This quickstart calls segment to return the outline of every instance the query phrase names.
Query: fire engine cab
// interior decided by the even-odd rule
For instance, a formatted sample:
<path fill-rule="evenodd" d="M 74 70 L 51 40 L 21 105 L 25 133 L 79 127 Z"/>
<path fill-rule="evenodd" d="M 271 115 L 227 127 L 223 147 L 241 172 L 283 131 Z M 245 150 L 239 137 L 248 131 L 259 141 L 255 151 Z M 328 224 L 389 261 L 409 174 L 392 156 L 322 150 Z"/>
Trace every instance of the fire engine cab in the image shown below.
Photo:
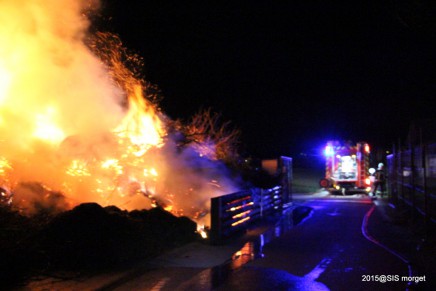
<path fill-rule="evenodd" d="M 369 171 L 369 162 L 370 146 L 365 142 L 360 142 L 353 144 L 350 142 L 328 141 L 325 147 L 324 152 L 326 160 L 326 165 L 325 178 L 320 180 L 320 186 L 331 192 L 336 191 L 341 191 L 343 195 L 347 192 L 370 192 L 372 180 Z"/>

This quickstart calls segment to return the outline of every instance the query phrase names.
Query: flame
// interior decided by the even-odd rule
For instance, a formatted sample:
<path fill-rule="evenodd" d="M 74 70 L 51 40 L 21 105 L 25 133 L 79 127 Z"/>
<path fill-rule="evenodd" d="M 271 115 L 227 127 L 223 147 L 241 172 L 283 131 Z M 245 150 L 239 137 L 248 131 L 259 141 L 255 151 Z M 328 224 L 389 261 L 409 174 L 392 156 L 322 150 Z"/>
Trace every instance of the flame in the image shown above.
<path fill-rule="evenodd" d="M 206 225 L 198 224 L 197 227 L 197 234 L 198 232 L 203 239 L 207 239 L 208 237 L 208 231 L 205 226 Z"/>
<path fill-rule="evenodd" d="M 96 1 L 50 0 L 0 1 L 0 101 L 0 134 L 3 138 L 0 142 L 0 181 L 9 181 L 15 189 L 21 182 L 34 181 L 45 187 L 62 191 L 68 199 L 77 203 L 91 200 L 102 204 L 111 203 L 122 205 L 127 202 L 118 199 L 132 196 L 131 183 L 137 181 L 139 189 L 154 188 L 148 180 L 154 183 L 158 172 L 157 168 L 146 165 L 146 154 L 151 148 L 163 147 L 164 125 L 154 105 L 149 102 L 144 94 L 145 89 L 142 82 L 133 76 L 118 57 L 111 58 L 112 66 L 103 62 L 85 42 L 89 25 L 86 13 L 99 5 Z M 108 56 L 117 56 L 117 47 L 108 48 Z M 32 168 L 39 166 L 37 172 Z"/>
<path fill-rule="evenodd" d="M 214 157 L 215 147 L 209 140 L 199 143 L 182 153 L 175 148 L 176 142 L 167 143 L 168 139 L 166 117 L 151 100 L 146 83 L 138 78 L 132 70 L 127 68 L 125 60 L 133 61 L 137 58 L 126 54 L 120 39 L 110 34 L 100 33 L 90 36 L 88 30 L 90 23 L 86 16 L 98 7 L 98 0 L 1 0 L 0 5 L 0 186 L 13 193 L 14 202 L 19 209 L 31 212 L 32 202 L 39 205 L 44 202 L 52 190 L 62 194 L 66 204 L 56 195 L 56 206 L 69 207 L 85 202 L 96 202 L 104 206 L 114 205 L 127 210 L 148 208 L 159 205 L 174 213 L 205 220 L 210 196 L 231 191 L 215 178 L 219 175 L 209 165 L 200 171 L 197 165 L 192 166 L 192 161 L 201 157 Z"/>
<path fill-rule="evenodd" d="M 64 140 L 65 136 L 64 132 L 57 126 L 53 119 L 54 119 L 56 114 L 56 109 L 51 106 L 46 109 L 45 114 L 36 114 L 35 123 L 36 128 L 33 135 L 37 138 L 53 143 L 58 143 Z"/>
<path fill-rule="evenodd" d="M 11 76 L 7 70 L 3 67 L 1 63 L 0 64 L 0 105 L 5 101 L 4 99 L 6 95 L 10 85 L 12 77 Z"/>
<path fill-rule="evenodd" d="M 162 123 L 155 113 L 153 108 L 148 105 L 142 94 L 142 88 L 137 84 L 134 89 L 134 94 L 129 97 L 129 110 L 122 122 L 115 130 L 121 138 L 127 138 L 131 144 L 139 147 L 132 152 L 137 156 L 141 156 L 152 146 L 163 146 L 163 141 L 162 137 L 165 133 Z"/>

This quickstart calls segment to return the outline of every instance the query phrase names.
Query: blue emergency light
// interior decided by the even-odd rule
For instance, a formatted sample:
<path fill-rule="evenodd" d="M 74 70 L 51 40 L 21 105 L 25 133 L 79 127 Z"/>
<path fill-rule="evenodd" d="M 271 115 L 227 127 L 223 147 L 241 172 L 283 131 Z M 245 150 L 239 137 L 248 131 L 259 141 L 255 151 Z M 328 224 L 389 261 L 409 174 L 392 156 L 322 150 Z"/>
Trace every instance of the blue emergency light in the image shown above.
<path fill-rule="evenodd" d="M 334 151 L 333 146 L 329 145 L 328 144 L 325 148 L 324 153 L 325 156 L 332 156 L 334 155 Z"/>

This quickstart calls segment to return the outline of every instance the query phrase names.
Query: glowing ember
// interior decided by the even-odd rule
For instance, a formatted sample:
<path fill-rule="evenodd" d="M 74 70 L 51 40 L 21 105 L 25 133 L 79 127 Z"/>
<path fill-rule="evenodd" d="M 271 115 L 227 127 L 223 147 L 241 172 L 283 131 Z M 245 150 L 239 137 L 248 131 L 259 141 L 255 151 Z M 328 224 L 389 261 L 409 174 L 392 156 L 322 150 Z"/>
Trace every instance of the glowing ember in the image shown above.
<path fill-rule="evenodd" d="M 33 204 L 43 204 L 47 196 L 56 197 L 56 207 L 70 207 L 85 202 L 96 202 L 104 206 L 114 205 L 127 210 L 149 208 L 157 204 L 174 213 L 208 221 L 206 214 L 210 197 L 231 192 L 220 170 L 211 166 L 209 160 L 204 158 L 195 163 L 200 156 L 216 156 L 209 152 L 215 150 L 215 145 L 208 139 L 180 150 L 167 134 L 165 117 L 149 99 L 146 83 L 136 78 L 134 73 L 127 69 L 122 60 L 133 58 L 125 55 L 118 37 L 109 34 L 99 33 L 91 37 L 87 35 L 89 23 L 85 15 L 99 7 L 97 1 L 67 0 L 5 0 L 0 3 L 0 105 L 0 188 L 11 190 L 15 207 L 26 213 L 33 213 Z M 55 205 L 51 197 L 50 207 Z M 68 203 L 60 203 L 61 197 Z"/>
<path fill-rule="evenodd" d="M 207 239 L 208 237 L 207 229 L 206 229 L 204 225 L 197 225 L 197 231 L 203 239 Z"/>
<path fill-rule="evenodd" d="M 77 160 L 73 160 L 70 167 L 67 168 L 66 173 L 71 176 L 89 176 L 91 175 L 89 171 L 85 162 L 83 161 Z"/>

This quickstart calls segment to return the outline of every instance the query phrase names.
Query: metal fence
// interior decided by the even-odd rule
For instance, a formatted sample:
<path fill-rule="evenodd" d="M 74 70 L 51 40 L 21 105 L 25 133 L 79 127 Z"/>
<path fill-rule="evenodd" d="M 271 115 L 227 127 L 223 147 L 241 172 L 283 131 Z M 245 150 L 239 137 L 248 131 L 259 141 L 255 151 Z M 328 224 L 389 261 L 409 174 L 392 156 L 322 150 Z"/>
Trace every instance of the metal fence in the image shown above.
<path fill-rule="evenodd" d="M 292 202 L 292 183 L 293 179 L 292 170 L 292 158 L 282 156 L 274 161 L 274 168 L 271 174 L 275 177 L 280 185 L 267 189 L 255 188 L 217 197 L 211 199 L 211 217 L 210 238 L 213 243 L 218 243 L 236 233 L 244 230 L 252 223 L 262 218 L 276 213 L 280 213 L 284 205 L 290 205 Z"/>
<path fill-rule="evenodd" d="M 426 223 L 436 223 L 436 144 L 411 147 L 407 150 L 401 151 L 394 151 L 392 155 L 387 156 L 388 185 L 388 194 L 392 203 L 397 204 L 405 204 L 418 212 L 424 217 Z"/>
<path fill-rule="evenodd" d="M 282 186 L 278 186 L 268 189 L 255 188 L 217 197 L 211 199 L 211 221 L 210 238 L 213 243 L 218 243 L 222 240 L 229 237 L 238 232 L 246 229 L 252 223 L 263 217 L 277 213 L 281 211 L 285 202 L 289 200 L 288 194 L 284 191 Z"/>

